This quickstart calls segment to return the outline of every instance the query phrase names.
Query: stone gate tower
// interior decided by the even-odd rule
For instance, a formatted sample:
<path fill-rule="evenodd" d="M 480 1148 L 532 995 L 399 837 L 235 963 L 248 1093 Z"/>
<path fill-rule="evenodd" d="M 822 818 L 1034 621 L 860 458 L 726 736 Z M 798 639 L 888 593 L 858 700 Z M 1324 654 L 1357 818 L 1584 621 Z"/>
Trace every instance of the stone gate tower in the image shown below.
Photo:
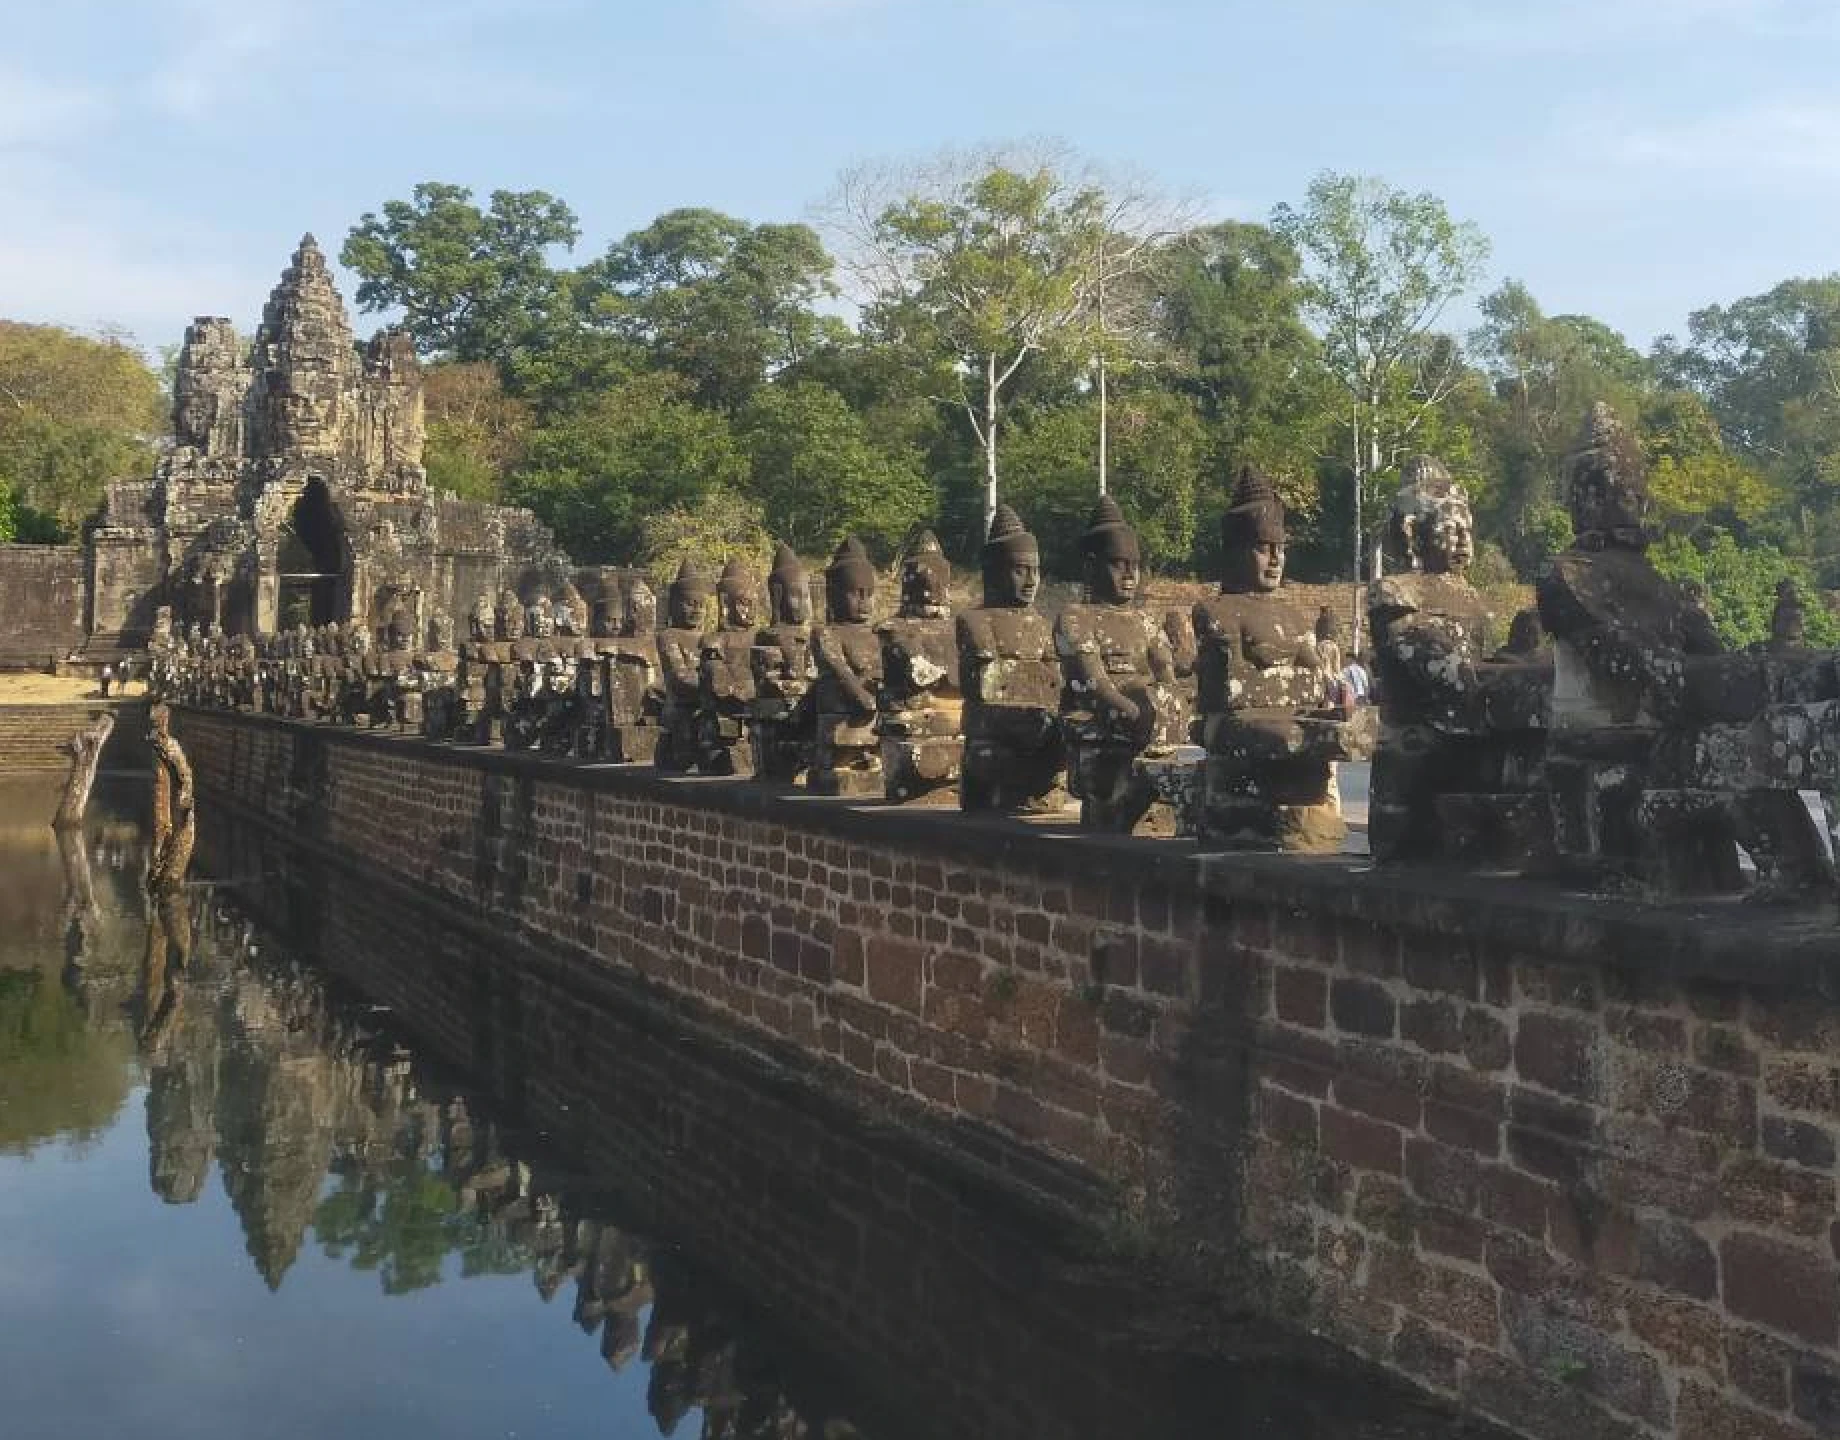
<path fill-rule="evenodd" d="M 112 483 L 91 539 L 91 647 L 143 645 L 159 605 L 170 605 L 179 623 L 217 623 L 230 633 L 268 634 L 299 622 L 381 621 L 402 600 L 424 630 L 436 610 L 458 617 L 477 593 L 551 583 L 567 571 L 548 531 L 527 511 L 430 494 L 422 461 L 424 422 L 422 375 L 408 337 L 388 330 L 359 346 L 322 250 L 308 234 L 271 294 L 252 343 L 245 346 L 225 317 L 201 317 L 188 328 L 174 384 L 173 437 L 153 477 Z"/>

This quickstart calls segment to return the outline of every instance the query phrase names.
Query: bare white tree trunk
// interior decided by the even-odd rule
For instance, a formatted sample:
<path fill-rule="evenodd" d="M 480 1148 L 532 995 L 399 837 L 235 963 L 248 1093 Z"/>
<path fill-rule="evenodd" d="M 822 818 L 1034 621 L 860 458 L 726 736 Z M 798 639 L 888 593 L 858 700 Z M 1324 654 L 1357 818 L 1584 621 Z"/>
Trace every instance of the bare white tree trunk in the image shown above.
<path fill-rule="evenodd" d="M 1108 379 L 1105 357 L 1100 355 L 1098 365 L 1099 430 L 1098 459 L 1098 492 L 1101 497 L 1108 493 Z"/>
<path fill-rule="evenodd" d="M 986 370 L 984 440 L 986 478 L 984 502 L 984 533 L 988 535 L 994 520 L 998 499 L 998 465 L 997 458 L 999 383 L 996 354 L 992 353 L 986 356 Z"/>

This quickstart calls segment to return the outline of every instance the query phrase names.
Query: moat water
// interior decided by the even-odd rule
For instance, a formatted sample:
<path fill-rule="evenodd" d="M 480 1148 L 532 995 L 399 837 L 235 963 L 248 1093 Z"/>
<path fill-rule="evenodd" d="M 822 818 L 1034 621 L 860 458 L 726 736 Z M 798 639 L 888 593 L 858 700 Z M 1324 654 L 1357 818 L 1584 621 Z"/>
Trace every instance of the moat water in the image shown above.
<path fill-rule="evenodd" d="M 793 1087 L 754 1086 L 645 1023 L 608 1011 L 590 1017 L 603 1056 L 547 1054 L 514 1036 L 533 1016 L 538 990 L 467 958 L 436 916 L 411 917 L 367 950 L 323 912 L 364 901 L 206 814 L 197 881 L 163 907 L 143 898 L 145 782 L 103 780 L 81 834 L 55 835 L 50 788 L 0 786 L 0 1434 L 9 1437 L 505 1437 L 590 1436 L 811 1437 L 1128 1436 L 1371 1440 L 1480 1434 L 1203 1303 L 1145 1292 L 1123 1262 L 1093 1263 L 877 1134 L 810 1114 Z M 439 1025 L 380 1001 L 417 994 Z"/>

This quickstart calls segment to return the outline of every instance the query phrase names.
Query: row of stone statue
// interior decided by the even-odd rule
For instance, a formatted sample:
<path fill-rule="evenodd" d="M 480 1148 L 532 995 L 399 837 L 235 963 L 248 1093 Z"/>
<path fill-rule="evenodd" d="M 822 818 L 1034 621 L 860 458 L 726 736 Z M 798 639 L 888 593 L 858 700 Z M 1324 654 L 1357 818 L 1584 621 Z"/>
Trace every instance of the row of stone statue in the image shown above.
<path fill-rule="evenodd" d="M 1077 798 L 1085 826 L 1112 832 L 1192 834 L 1212 848 L 1335 851 L 1346 839 L 1337 790 L 1338 763 L 1373 756 L 1369 841 L 1374 858 L 1527 869 L 1676 890 L 1804 893 L 1834 880 L 1825 797 L 1840 761 L 1840 684 L 1833 655 L 1800 647 L 1798 600 L 1784 592 L 1774 642 L 1761 653 L 1722 654 L 1702 597 L 1661 577 L 1644 554 L 1647 494 L 1641 455 L 1607 407 L 1595 407 L 1567 471 L 1576 544 L 1553 561 L 1499 650 L 1485 641 L 1493 617 L 1465 574 L 1474 547 L 1469 499 L 1442 464 L 1423 456 L 1407 465 L 1389 523 L 1398 570 L 1367 590 L 1379 713 L 1338 703 L 1338 648 L 1284 597 L 1285 512 L 1269 480 L 1245 468 L 1224 518 L 1220 593 L 1160 618 L 1138 604 L 1139 542 L 1112 499 L 1101 498 L 1081 539 L 1086 597 L 1050 619 L 1036 610 L 1039 548 L 1012 510 L 1000 506 L 982 552 L 983 605 L 952 616 L 945 556 L 927 533 L 902 557 L 897 615 L 870 624 L 877 573 L 859 543 L 846 539 L 824 574 L 828 616 L 817 624 L 799 559 L 782 545 L 767 579 L 769 615 L 761 626 L 756 577 L 732 560 L 713 586 L 720 623 L 702 630 L 711 583 L 687 562 L 669 587 L 662 629 L 649 587 L 629 582 L 618 632 L 567 587 L 560 602 L 482 599 L 458 648 L 438 625 L 420 652 L 400 633 L 304 632 L 262 645 L 204 640 L 202 654 L 164 661 L 180 697 L 322 719 L 418 726 L 427 736 L 808 786 L 813 792 L 1014 812 L 1055 812 Z"/>

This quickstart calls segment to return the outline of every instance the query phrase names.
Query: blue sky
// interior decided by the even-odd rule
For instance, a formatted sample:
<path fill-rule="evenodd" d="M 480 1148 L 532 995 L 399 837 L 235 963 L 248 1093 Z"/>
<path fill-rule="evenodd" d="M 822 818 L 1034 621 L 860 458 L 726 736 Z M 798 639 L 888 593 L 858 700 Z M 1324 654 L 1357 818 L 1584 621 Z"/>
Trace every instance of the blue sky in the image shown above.
<path fill-rule="evenodd" d="M 1208 216 L 1263 219 L 1323 168 L 1363 172 L 1437 194 L 1491 238 L 1489 280 L 1523 278 L 1549 312 L 1588 311 L 1645 344 L 1699 307 L 1840 267 L 1840 7 L 1829 0 L 1020 0 L 30 0 L 0 0 L 0 316 L 89 327 L 116 322 L 151 347 L 177 340 L 191 314 L 222 313 L 248 328 L 300 232 L 312 229 L 332 253 L 360 214 L 428 179 L 557 193 L 583 217 L 582 259 L 671 206 L 706 205 L 756 220 L 806 218 L 849 164 L 1016 137 L 1050 136 L 1197 201 Z"/>

